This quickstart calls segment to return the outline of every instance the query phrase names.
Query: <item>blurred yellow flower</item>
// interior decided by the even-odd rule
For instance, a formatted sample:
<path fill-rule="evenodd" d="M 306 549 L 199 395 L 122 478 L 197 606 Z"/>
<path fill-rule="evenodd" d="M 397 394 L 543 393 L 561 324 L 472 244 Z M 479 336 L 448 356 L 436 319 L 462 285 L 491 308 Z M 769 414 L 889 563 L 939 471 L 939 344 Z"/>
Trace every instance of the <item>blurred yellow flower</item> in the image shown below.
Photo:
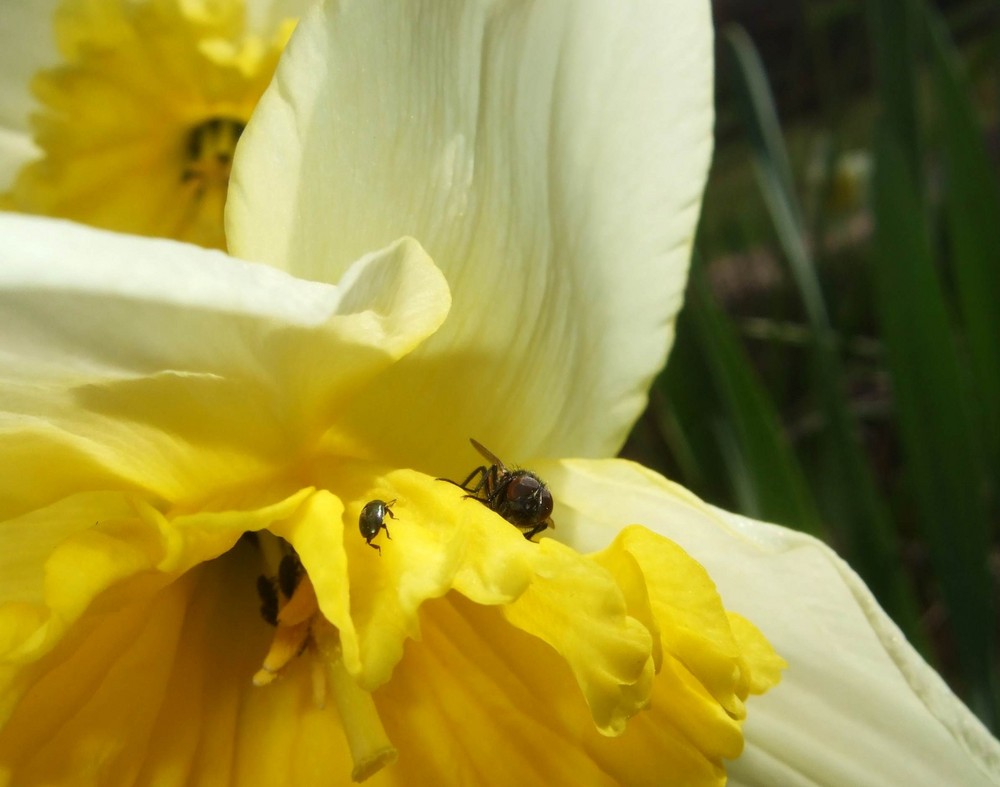
<path fill-rule="evenodd" d="M 60 62 L 41 69 L 30 82 L 40 107 L 32 116 L 33 140 L 40 154 L 20 169 L 4 202 L 10 209 L 70 219 L 118 231 L 173 238 L 224 249 L 223 208 L 235 146 L 250 114 L 271 78 L 279 56 L 294 26 L 293 20 L 272 21 L 268 29 L 253 29 L 242 0 L 63 0 L 51 16 Z M 43 2 L 35 13 L 44 16 L 48 4 Z"/>

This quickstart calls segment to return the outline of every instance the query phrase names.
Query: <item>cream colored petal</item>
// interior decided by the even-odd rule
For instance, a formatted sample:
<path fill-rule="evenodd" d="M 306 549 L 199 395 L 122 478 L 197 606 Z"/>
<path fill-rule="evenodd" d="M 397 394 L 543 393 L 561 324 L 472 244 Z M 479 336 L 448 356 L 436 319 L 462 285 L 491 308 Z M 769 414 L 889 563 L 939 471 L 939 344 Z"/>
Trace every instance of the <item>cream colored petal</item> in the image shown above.
<path fill-rule="evenodd" d="M 556 499 L 554 536 L 582 550 L 600 550 L 625 524 L 641 523 L 672 539 L 705 566 L 716 583 L 726 607 L 744 615 L 758 627 L 789 665 L 777 687 L 749 701 L 745 753 L 730 766 L 731 783 L 741 785 L 965 785 L 1000 784 L 1000 746 L 904 639 L 856 575 L 828 547 L 806 535 L 725 513 L 706 505 L 684 489 L 639 466 L 622 461 L 568 461 L 535 467 L 548 481 Z"/>
<path fill-rule="evenodd" d="M 58 0 L 4 0 L 0 5 L 0 193 L 9 188 L 19 167 L 37 155 L 37 150 L 31 142 L 28 118 L 36 105 L 30 90 L 31 80 L 38 71 L 54 64 L 58 60 L 53 29 L 53 17 Z"/>
<path fill-rule="evenodd" d="M 299 18 L 313 5 L 319 0 L 246 0 L 246 12 L 247 26 L 250 31 L 265 37 L 270 37 L 282 22 L 286 20 Z"/>
<path fill-rule="evenodd" d="M 268 267 L 249 264 L 191 246 L 111 234 L 67 223 L 3 215 L 0 222 L 0 464 L 20 471 L 0 474 L 0 519 L 45 505 L 79 489 L 140 489 L 174 503 L 284 470 L 338 417 L 344 401 L 437 328 L 447 313 L 449 298 L 444 279 L 416 243 L 407 239 L 357 262 L 338 287 L 298 280 Z"/>
<path fill-rule="evenodd" d="M 614 453 L 645 402 L 647 383 L 664 362 L 681 296 L 711 147 L 712 109 L 712 40 L 709 3 L 611 2 L 384 2 L 332 2 L 304 17 L 237 151 L 227 213 L 228 240 L 235 253 L 321 281 L 336 281 L 353 258 L 404 233 L 419 239 L 445 272 L 456 302 L 451 318 L 438 335 L 349 411 L 363 442 L 376 443 L 394 462 L 457 475 L 473 461 L 465 442 L 472 435 L 512 462 L 536 455 L 589 455 Z"/>
<path fill-rule="evenodd" d="M 7 196 L 2 192 L 10 187 L 22 165 L 36 157 L 38 153 L 36 148 L 32 142 L 29 134 L 23 132 L 0 128 L 0 210 L 10 206 L 6 202 Z"/>

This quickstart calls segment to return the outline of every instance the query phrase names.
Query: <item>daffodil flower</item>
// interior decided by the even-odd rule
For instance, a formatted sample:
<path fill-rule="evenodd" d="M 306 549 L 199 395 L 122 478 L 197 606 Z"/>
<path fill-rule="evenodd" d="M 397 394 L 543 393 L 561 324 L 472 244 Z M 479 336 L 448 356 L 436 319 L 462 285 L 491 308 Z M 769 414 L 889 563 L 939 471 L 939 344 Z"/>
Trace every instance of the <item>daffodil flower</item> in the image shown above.
<path fill-rule="evenodd" d="M 5 0 L 0 16 L 2 22 L 0 134 L 0 201 L 8 209 L 68 218 L 117 231 L 173 238 L 224 249 L 223 210 L 234 147 L 273 71 L 305 0 L 204 0 Z"/>
<path fill-rule="evenodd" d="M 177 243 L 124 236 L 45 219 L 0 217 L 0 780 L 13 784 L 317 784 L 370 777 L 374 783 L 707 784 L 753 784 L 987 784 L 1000 782 L 998 745 L 909 647 L 850 570 L 814 539 L 716 511 L 640 466 L 608 459 L 643 405 L 645 389 L 669 347 L 711 146 L 711 31 L 708 4 L 536 2 L 385 2 L 327 4 L 305 16 L 237 150 L 227 212 L 227 242 L 234 257 Z M 469 436 L 549 482 L 556 526 L 532 542 L 488 505 L 437 477 L 462 480 L 479 461 Z M 358 523 L 373 500 L 393 511 L 373 550 Z"/>

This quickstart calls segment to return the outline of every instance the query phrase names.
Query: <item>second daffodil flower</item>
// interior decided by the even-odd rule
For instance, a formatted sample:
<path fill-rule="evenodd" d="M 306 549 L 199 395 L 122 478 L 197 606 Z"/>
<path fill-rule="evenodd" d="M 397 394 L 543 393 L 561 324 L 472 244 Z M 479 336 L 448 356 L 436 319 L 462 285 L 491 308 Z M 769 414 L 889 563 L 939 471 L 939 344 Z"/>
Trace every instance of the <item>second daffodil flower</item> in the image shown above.
<path fill-rule="evenodd" d="M 224 249 L 223 209 L 234 149 L 252 111 L 271 78 L 279 56 L 307 0 L 8 0 L 0 10 L 0 122 L 0 205 L 8 209 L 66 218 L 122 232 L 173 238 Z"/>
<path fill-rule="evenodd" d="M 324 4 L 305 15 L 237 150 L 226 216 L 229 255 L 9 214 L 0 223 L 0 784 L 313 785 L 365 779 L 387 784 L 721 784 L 727 779 L 746 784 L 976 784 L 998 782 L 997 744 L 904 642 L 852 573 L 814 540 L 715 511 L 642 467 L 597 457 L 613 454 L 643 405 L 647 386 L 669 348 L 711 147 L 711 29 L 708 3 L 442 2 L 372 0 Z M 475 500 L 439 477 L 461 480 L 481 461 L 468 437 L 549 481 L 555 526 L 529 542 L 498 500 Z"/>

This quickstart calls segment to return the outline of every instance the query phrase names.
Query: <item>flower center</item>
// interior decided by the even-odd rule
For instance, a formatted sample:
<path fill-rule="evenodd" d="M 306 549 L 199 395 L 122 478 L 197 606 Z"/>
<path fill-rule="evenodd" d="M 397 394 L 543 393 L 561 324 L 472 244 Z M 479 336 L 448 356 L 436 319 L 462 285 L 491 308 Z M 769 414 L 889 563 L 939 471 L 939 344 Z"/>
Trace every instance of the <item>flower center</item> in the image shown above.
<path fill-rule="evenodd" d="M 266 532 L 253 535 L 261 550 L 266 572 L 258 576 L 257 583 L 261 617 L 269 624 L 276 627 L 274 638 L 260 670 L 253 677 L 253 684 L 259 687 L 270 684 L 293 659 L 315 644 L 312 634 L 312 625 L 319 611 L 316 595 L 312 583 L 303 568 L 297 552 L 285 541 Z"/>
<path fill-rule="evenodd" d="M 413 470 L 394 470 L 357 461 L 323 458 L 308 470 L 311 484 L 280 505 L 281 516 L 256 532 L 263 569 L 256 581 L 262 619 L 274 627 L 271 643 L 251 682 L 262 691 L 274 691 L 279 681 L 304 680 L 316 708 L 335 708 L 354 762 L 352 778 L 362 780 L 397 759 L 392 740 L 409 721 L 394 708 L 392 682 L 427 692 L 427 702 L 433 703 L 432 675 L 404 660 L 404 641 L 420 638 L 421 622 L 432 628 L 453 609 L 494 609 L 473 613 L 479 634 L 494 629 L 499 641 L 519 635 L 541 644 L 529 667 L 511 661 L 519 682 L 523 669 L 540 669 L 570 693 L 580 692 L 576 713 L 589 709 L 594 728 L 605 737 L 623 735 L 628 720 L 651 704 L 655 688 L 681 728 L 712 729 L 705 742 L 691 743 L 696 755 L 715 762 L 739 754 L 745 697 L 773 685 L 781 665 L 761 636 L 727 614 L 707 573 L 678 547 L 640 527 L 626 528 L 605 552 L 585 557 L 549 538 L 528 541 L 519 520 L 507 518 L 485 500 Z M 446 649 L 430 662 L 452 663 Z M 391 512 L 392 534 L 381 532 Z M 438 675 L 442 692 L 452 678 Z M 535 711 L 547 712 L 549 697 Z"/>
<path fill-rule="evenodd" d="M 177 0 L 154 3 L 81 3 L 65 0 L 53 22 L 64 63 L 36 75 L 31 86 L 42 107 L 32 120 L 40 158 L 21 170 L 8 197 L 15 209 L 71 219 L 118 231 L 177 239 L 224 249 L 223 209 L 236 142 L 269 80 L 294 23 L 286 22 L 262 36 L 246 27 L 243 0 L 198 5 Z"/>
<path fill-rule="evenodd" d="M 227 187 L 236 145 L 245 127 L 245 122 L 237 118 L 215 117 L 198 124 L 189 132 L 187 140 L 187 164 L 182 171 L 182 180 L 186 182 L 193 181 L 197 190 L 202 194 L 209 189 L 219 189 L 224 192 Z"/>
<path fill-rule="evenodd" d="M 294 659 L 309 652 L 311 659 L 313 704 L 320 709 L 325 708 L 328 698 L 332 699 L 340 717 L 354 764 L 352 775 L 353 781 L 362 781 L 396 760 L 398 753 L 387 736 L 371 694 L 359 687 L 344 665 L 338 632 L 321 614 L 312 581 L 302 566 L 298 553 L 284 540 L 263 532 L 254 535 L 268 571 L 277 563 L 276 574 L 260 574 L 257 582 L 261 616 L 276 629 L 269 649 L 260 668 L 252 679 L 254 686 L 263 687 L 273 682 Z"/>

